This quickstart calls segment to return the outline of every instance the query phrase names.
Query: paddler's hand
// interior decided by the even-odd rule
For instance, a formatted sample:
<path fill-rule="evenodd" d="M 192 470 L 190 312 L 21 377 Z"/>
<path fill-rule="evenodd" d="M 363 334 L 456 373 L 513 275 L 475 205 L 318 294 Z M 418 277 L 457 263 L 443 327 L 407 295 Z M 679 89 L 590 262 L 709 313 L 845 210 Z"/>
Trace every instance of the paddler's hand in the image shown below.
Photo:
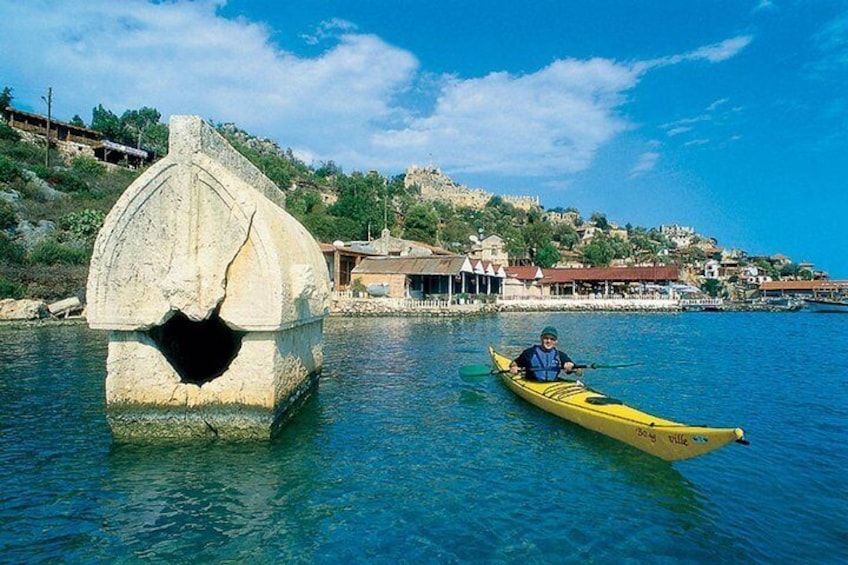
<path fill-rule="evenodd" d="M 569 361 L 565 363 L 564 362 L 563 368 L 567 374 L 572 374 L 570 373 L 574 372 L 574 368 L 575 364 L 573 362 Z"/>

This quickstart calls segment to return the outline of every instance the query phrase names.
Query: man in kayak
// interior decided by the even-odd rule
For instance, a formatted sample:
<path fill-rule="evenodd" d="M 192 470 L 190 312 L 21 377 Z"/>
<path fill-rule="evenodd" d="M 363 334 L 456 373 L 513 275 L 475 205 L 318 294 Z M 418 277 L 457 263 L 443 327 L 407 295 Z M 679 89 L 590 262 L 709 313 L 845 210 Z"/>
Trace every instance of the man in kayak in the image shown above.
<path fill-rule="evenodd" d="M 510 372 L 516 374 L 522 368 L 525 372 L 526 378 L 541 381 L 556 381 L 561 371 L 568 373 L 576 372 L 579 376 L 582 371 L 575 368 L 575 364 L 567 354 L 556 349 L 558 338 L 558 330 L 552 326 L 547 326 L 541 331 L 540 343 L 524 350 L 510 365 Z"/>

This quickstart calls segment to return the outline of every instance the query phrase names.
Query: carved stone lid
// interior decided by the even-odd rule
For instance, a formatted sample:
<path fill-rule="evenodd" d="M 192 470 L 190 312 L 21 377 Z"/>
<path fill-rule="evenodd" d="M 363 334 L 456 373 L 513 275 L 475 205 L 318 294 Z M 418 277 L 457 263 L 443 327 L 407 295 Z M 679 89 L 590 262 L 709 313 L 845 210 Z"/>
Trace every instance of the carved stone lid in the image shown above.
<path fill-rule="evenodd" d="M 173 116 L 170 122 L 169 154 L 146 171 L 125 192 L 108 215 L 94 246 L 87 288 L 89 325 L 95 329 L 140 330 L 160 325 L 178 311 L 194 321 L 208 319 L 215 311 L 230 328 L 251 331 L 272 331 L 310 322 L 325 315 L 329 290 L 328 271 L 318 244 L 303 226 L 282 209 L 283 193 L 209 125 L 196 116 Z"/>

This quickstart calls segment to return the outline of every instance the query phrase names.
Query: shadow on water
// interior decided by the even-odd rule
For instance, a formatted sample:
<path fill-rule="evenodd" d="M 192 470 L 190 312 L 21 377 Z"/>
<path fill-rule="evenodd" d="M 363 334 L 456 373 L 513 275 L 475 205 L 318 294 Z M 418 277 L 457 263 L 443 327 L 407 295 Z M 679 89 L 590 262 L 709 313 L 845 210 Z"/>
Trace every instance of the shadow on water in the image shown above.
<path fill-rule="evenodd" d="M 517 408 L 539 413 L 530 415 L 517 414 L 517 417 L 530 417 L 544 422 L 539 426 L 550 431 L 551 435 L 559 441 L 564 452 L 578 450 L 581 458 L 587 466 L 604 470 L 624 479 L 631 487 L 636 488 L 644 495 L 676 513 L 697 516 L 702 509 L 702 499 L 695 485 L 675 468 L 672 463 L 643 452 L 633 447 L 599 433 L 584 428 L 578 425 L 520 403 Z M 549 448 L 551 442 L 545 442 Z"/>

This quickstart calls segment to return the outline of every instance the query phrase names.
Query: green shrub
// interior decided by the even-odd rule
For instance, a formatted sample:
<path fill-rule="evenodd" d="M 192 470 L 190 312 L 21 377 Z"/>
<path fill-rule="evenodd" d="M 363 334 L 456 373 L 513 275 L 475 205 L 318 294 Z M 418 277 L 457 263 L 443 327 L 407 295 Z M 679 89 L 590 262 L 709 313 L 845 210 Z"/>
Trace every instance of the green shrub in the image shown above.
<path fill-rule="evenodd" d="M 50 175 L 50 171 L 47 167 L 42 164 L 34 165 L 28 168 L 34 173 L 41 179 L 47 181 Z"/>
<path fill-rule="evenodd" d="M 58 190 L 68 193 L 74 193 L 85 192 L 89 190 L 89 185 L 77 175 L 71 172 L 58 170 L 53 173 L 48 181 L 51 184 Z"/>
<path fill-rule="evenodd" d="M 106 167 L 105 165 L 90 157 L 82 156 L 77 156 L 72 160 L 71 167 L 72 171 L 84 178 L 95 179 L 100 177 L 106 173 Z"/>
<path fill-rule="evenodd" d="M 4 199 L 0 198 L 0 231 L 17 225 L 17 215 L 15 210 L 11 203 L 10 203 Z"/>
<path fill-rule="evenodd" d="M 9 157 L 21 163 L 25 163 L 31 165 L 36 165 L 39 163 L 44 163 L 45 156 L 44 149 L 40 148 L 28 143 L 16 143 L 5 151 Z"/>
<path fill-rule="evenodd" d="M 16 161 L 4 155 L 0 155 L 0 182 L 9 183 L 22 176 L 20 167 Z"/>
<path fill-rule="evenodd" d="M 37 298 L 47 301 L 60 300 L 72 296 L 84 297 L 88 271 L 88 265 L 36 265 L 28 264 L 17 266 L 6 266 L 0 265 L 0 279 L 4 279 L 12 285 L 19 287 L 21 294 L 20 298 Z"/>
<path fill-rule="evenodd" d="M 96 180 L 95 183 L 97 192 L 109 195 L 119 195 L 142 173 L 138 170 L 134 170 L 119 168 L 112 168 L 104 175 Z"/>
<path fill-rule="evenodd" d="M 102 226 L 105 219 L 105 214 L 101 211 L 89 208 L 65 214 L 60 220 L 59 223 L 60 228 L 68 232 L 75 238 L 82 241 L 93 242 Z"/>
<path fill-rule="evenodd" d="M 46 239 L 35 245 L 30 254 L 30 260 L 33 264 L 50 265 L 60 264 L 73 265 L 83 265 L 88 263 L 90 256 L 90 251 L 78 245 L 66 243 L 61 243 L 52 239 Z"/>
<path fill-rule="evenodd" d="M 37 165 L 30 168 L 36 175 L 56 189 L 68 193 L 88 192 L 90 186 L 76 174 L 71 171 L 53 168 L 48 168 L 42 165 Z"/>
<path fill-rule="evenodd" d="M 25 254 L 24 248 L 10 239 L 6 233 L 0 231 L 0 264 L 19 264 L 23 263 Z"/>
<path fill-rule="evenodd" d="M 20 134 L 8 125 L 4 123 L 0 123 L 0 140 L 8 141 L 17 143 L 16 142 L 20 141 Z"/>
<path fill-rule="evenodd" d="M 0 277 L 0 299 L 8 299 L 6 298 L 18 299 L 23 298 L 23 289 L 18 285 Z"/>

